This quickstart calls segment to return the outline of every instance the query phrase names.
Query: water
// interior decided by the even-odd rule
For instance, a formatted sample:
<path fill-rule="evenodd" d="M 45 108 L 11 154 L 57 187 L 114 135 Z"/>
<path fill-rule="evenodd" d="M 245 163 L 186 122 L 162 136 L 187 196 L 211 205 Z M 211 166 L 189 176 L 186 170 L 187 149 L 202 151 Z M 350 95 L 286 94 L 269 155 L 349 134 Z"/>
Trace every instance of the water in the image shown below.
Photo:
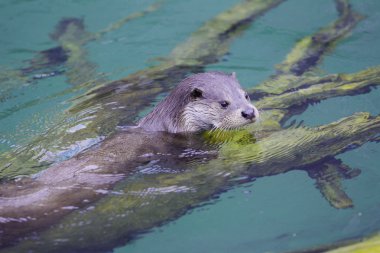
<path fill-rule="evenodd" d="M 362 172 L 359 176 L 349 180 L 343 180 L 343 189 L 353 200 L 354 208 L 340 210 L 331 207 L 316 188 L 315 181 L 304 171 L 295 170 L 284 174 L 260 178 L 255 181 L 235 186 L 207 204 L 191 210 L 184 215 L 153 230 L 126 244 L 113 243 L 114 252 L 283 252 L 308 248 L 350 238 L 367 236 L 380 230 L 380 220 L 378 215 L 380 184 L 378 166 L 380 147 L 375 143 L 369 143 L 357 149 L 342 154 L 337 157 L 352 168 L 360 168 Z M 191 32 L 218 13 L 234 5 L 239 1 L 193 0 L 183 2 L 166 0 L 158 10 L 106 34 L 98 40 L 90 42 L 85 46 L 89 61 L 96 63 L 95 72 L 104 74 L 107 80 L 115 80 L 160 62 L 159 57 L 166 56 L 174 46 L 185 40 Z M 311 1 L 289 0 L 258 19 L 231 45 L 230 54 L 223 57 L 223 61 L 207 66 L 205 70 L 235 71 L 241 83 L 247 88 L 253 87 L 275 73 L 274 65 L 281 62 L 297 41 L 333 21 L 337 15 L 333 1 Z M 34 57 L 36 52 L 57 46 L 48 36 L 61 17 L 84 17 L 87 31 L 94 33 L 125 16 L 143 9 L 155 1 L 115 1 L 111 4 L 100 1 L 68 1 L 63 4 L 59 1 L 9 1 L 0 3 L 0 72 L 19 69 L 27 65 L 26 61 Z M 30 82 L 31 78 L 7 81 L 0 89 L 3 95 L 7 90 L 10 94 L 0 105 L 0 153 L 25 145 L 47 131 L 56 123 L 71 104 L 70 98 L 82 93 L 88 88 L 74 89 L 63 74 Z M 343 72 L 350 73 L 380 64 L 379 31 L 380 4 L 377 0 L 351 1 L 354 9 L 368 17 L 353 30 L 352 34 L 338 44 L 327 54 L 314 72 L 318 75 Z M 374 115 L 380 114 L 379 90 L 374 90 L 368 94 L 333 98 L 309 107 L 305 113 L 290 118 L 307 126 L 323 125 L 360 111 L 367 111 Z M 162 93 L 156 99 L 162 98 Z"/>

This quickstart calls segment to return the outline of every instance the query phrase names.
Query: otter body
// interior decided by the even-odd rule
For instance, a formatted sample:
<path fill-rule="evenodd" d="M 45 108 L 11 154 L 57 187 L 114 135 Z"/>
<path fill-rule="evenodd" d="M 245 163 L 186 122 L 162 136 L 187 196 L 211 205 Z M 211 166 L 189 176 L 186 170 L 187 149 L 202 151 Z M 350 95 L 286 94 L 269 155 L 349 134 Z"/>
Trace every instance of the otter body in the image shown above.
<path fill-rule="evenodd" d="M 0 237 L 0 246 L 10 246 L 17 243 L 25 234 L 51 226 L 73 210 L 69 208 L 81 208 L 101 198 L 104 191 L 112 189 L 116 183 L 126 178 L 132 173 L 139 173 L 139 168 L 143 167 L 153 161 L 165 168 L 177 163 L 184 164 L 185 159 L 212 159 L 218 151 L 202 152 L 196 152 L 189 158 L 189 150 L 199 150 L 203 151 L 214 148 L 191 136 L 171 133 L 190 132 L 213 129 L 229 129 L 241 127 L 256 120 L 258 116 L 258 111 L 249 101 L 249 97 L 241 88 L 234 74 L 230 75 L 217 72 L 197 74 L 185 79 L 150 113 L 140 121 L 137 128 L 132 128 L 113 135 L 105 140 L 100 144 L 65 161 L 55 164 L 31 178 L 4 183 L 0 189 L 0 232 L 7 236 Z M 33 217 L 26 221 L 24 217 Z"/>
<path fill-rule="evenodd" d="M 234 73 L 230 75 L 220 72 L 208 72 L 193 75 L 181 81 L 175 89 L 145 117 L 139 122 L 138 126 L 149 131 L 165 131 L 173 133 L 184 132 L 190 132 L 215 129 L 232 129 L 240 127 L 253 122 L 257 119 L 259 115 L 258 111 L 251 103 L 248 95 L 241 87 Z"/>

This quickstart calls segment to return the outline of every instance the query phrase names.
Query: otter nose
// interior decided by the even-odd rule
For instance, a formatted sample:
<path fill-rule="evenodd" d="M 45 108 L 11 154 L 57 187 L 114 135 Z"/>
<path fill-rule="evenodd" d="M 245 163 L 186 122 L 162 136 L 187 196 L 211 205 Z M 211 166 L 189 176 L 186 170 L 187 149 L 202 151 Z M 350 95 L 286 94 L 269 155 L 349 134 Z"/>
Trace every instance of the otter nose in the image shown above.
<path fill-rule="evenodd" d="M 241 112 L 241 113 L 244 118 L 252 120 L 252 119 L 256 117 L 254 109 L 250 108 L 248 109 L 247 109 Z"/>

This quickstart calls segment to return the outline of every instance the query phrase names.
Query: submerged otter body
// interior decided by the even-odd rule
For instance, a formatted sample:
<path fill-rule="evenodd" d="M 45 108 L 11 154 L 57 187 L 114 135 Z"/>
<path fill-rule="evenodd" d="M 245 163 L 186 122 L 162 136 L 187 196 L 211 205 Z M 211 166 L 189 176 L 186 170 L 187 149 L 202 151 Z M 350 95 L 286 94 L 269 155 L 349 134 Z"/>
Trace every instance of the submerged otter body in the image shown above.
<path fill-rule="evenodd" d="M 193 75 L 181 81 L 175 89 L 145 117 L 139 122 L 138 126 L 149 131 L 165 131 L 173 133 L 186 132 L 190 132 L 214 129 L 231 129 L 240 127 L 253 122 L 257 119 L 259 115 L 258 111 L 250 102 L 249 97 L 246 92 L 242 89 L 234 73 L 230 75 L 220 72 L 208 72 Z"/>
<path fill-rule="evenodd" d="M 172 133 L 192 132 L 217 128 L 222 129 L 238 128 L 256 120 L 258 116 L 258 111 L 249 101 L 249 97 L 241 88 L 234 74 L 230 75 L 217 72 L 209 73 L 197 74 L 185 79 L 149 114 L 139 122 L 138 128 L 131 128 L 115 134 L 97 145 L 67 160 L 53 165 L 33 177 L 2 184 L 0 191 L 0 232 L 6 236 L 0 236 L 0 247 L 11 246 L 20 242 L 26 234 L 52 226 L 74 209 L 81 208 L 100 199 L 105 191 L 111 190 L 116 183 L 126 179 L 132 174 L 142 176 L 145 172 L 140 171 L 154 161 L 155 169 L 162 168 L 167 172 L 169 167 L 178 173 L 176 165 L 181 164 L 180 169 L 184 170 L 194 163 L 186 161 L 196 161 L 201 158 L 203 162 L 218 155 L 214 148 L 192 136 Z M 27 219 L 23 217 L 33 217 Z"/>

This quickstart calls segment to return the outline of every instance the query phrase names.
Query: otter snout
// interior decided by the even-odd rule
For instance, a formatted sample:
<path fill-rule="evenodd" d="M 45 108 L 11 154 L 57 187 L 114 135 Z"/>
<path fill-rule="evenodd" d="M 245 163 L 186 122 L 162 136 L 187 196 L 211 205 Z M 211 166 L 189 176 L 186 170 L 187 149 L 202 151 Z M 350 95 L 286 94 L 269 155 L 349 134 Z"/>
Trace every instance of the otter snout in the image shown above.
<path fill-rule="evenodd" d="M 252 120 L 258 117 L 258 111 L 253 108 L 248 108 L 241 112 L 242 117 L 246 118 L 244 119 Z"/>

